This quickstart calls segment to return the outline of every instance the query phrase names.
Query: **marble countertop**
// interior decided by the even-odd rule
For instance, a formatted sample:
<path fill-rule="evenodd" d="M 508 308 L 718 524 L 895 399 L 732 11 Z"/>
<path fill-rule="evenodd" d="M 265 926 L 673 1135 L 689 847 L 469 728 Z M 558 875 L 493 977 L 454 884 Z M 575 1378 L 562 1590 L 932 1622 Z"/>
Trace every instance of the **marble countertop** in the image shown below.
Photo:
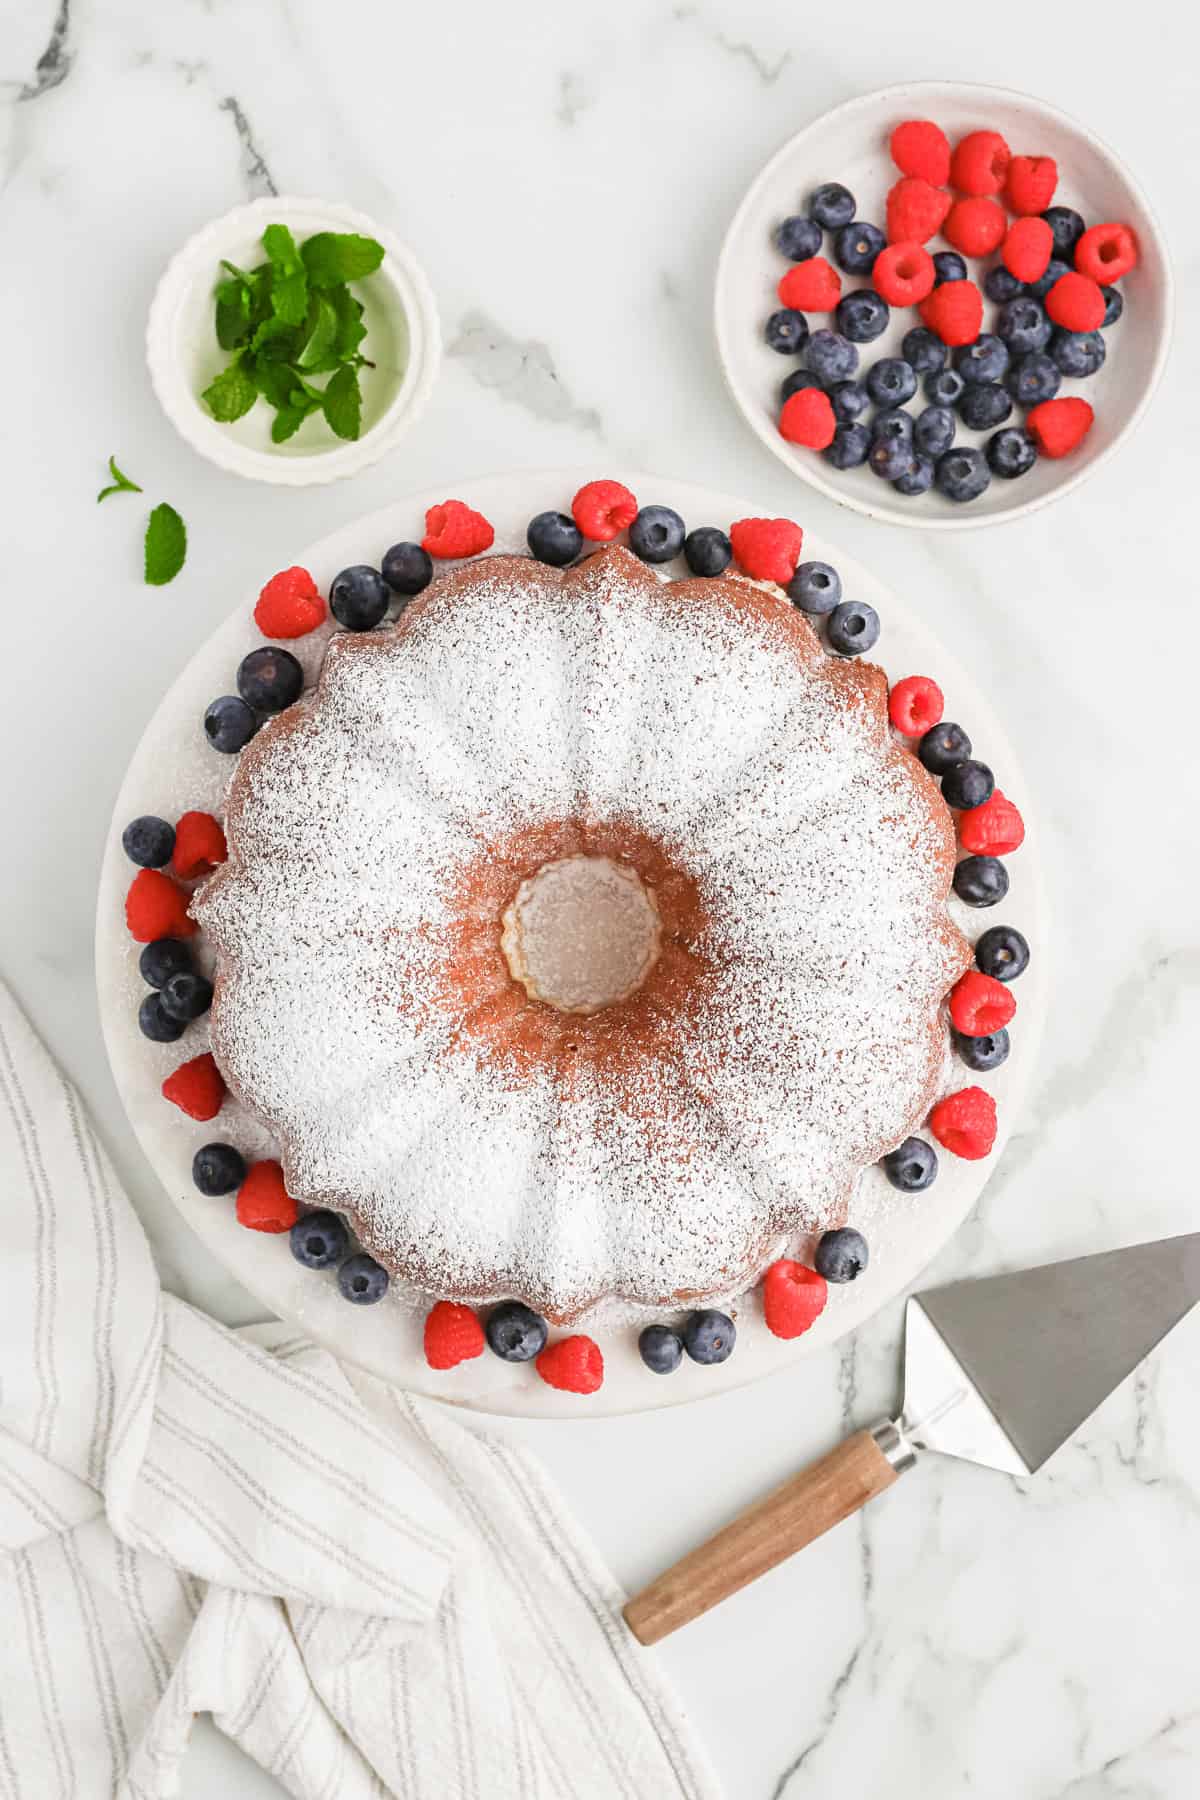
<path fill-rule="evenodd" d="M 1192 172 L 1200 156 L 1196 26 L 1151 0 L 1119 42 L 1065 9 L 1044 9 L 1034 39 L 948 5 L 907 12 L 870 0 L 826 22 L 763 0 L 649 4 L 381 7 L 368 0 L 162 0 L 33 0 L 0 25 L 0 341 L 7 347 L 0 515 L 8 692 L 0 726 L 7 877 L 0 886 L 0 967 L 85 1094 L 152 1234 L 167 1284 L 232 1322 L 255 1308 L 174 1217 L 128 1132 L 103 1056 L 90 975 L 94 883 L 113 794 L 145 720 L 167 683 L 244 587 L 248 571 L 281 565 L 298 545 L 409 488 L 515 466 L 629 464 L 756 496 L 763 511 L 793 512 L 884 574 L 990 682 L 1037 790 L 1058 923 L 1056 991 L 1034 1099 L 980 1207 L 930 1275 L 983 1273 L 1196 1227 L 1194 1046 L 1200 1023 L 1195 697 L 1200 615 L 1194 596 L 1198 346 L 1186 300 L 1169 378 L 1136 439 L 1078 495 L 1015 526 L 939 539 L 870 523 L 794 485 L 731 411 L 714 361 L 709 320 L 713 258 L 736 200 L 770 150 L 828 105 L 903 77 L 981 79 L 1036 89 L 1110 138 L 1145 185 L 1170 237 L 1185 296 L 1200 247 Z M 1195 1386 L 1200 1317 L 1193 1317 L 1032 1484 L 933 1459 L 862 1516 L 663 1649 L 734 1800 L 958 1800 L 1185 1800 L 1200 1783 L 1195 1617 L 1200 1598 L 1200 1456 Z M 441 306 L 449 353 L 429 413 L 396 453 L 349 485 L 296 494 L 245 484 L 202 463 L 178 440 L 152 400 L 140 352 L 146 306 L 163 261 L 187 234 L 243 197 L 278 191 L 343 198 L 391 225 L 425 264 Z M 899 1303 L 841 1348 L 751 1390 L 642 1420 L 500 1426 L 539 1452 L 630 1586 L 896 1396 Z M 141 501 L 93 502 L 109 453 L 190 524 L 188 568 L 164 591 L 140 583 Z M 254 1797 L 278 1791 L 211 1733 L 196 1742 L 189 1791 Z"/>

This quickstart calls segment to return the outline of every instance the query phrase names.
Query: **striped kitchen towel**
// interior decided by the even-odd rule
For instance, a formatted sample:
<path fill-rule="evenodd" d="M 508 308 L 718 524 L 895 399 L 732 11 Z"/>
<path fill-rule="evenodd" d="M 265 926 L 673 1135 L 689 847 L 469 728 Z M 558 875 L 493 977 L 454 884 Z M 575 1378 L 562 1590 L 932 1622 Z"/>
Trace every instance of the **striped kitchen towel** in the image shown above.
<path fill-rule="evenodd" d="M 234 1333 L 160 1290 L 144 1235 L 78 1100 L 0 984 L 0 1156 L 5 1244 L 0 1264 L 0 1795 L 28 1800 L 174 1796 L 194 1714 L 204 1711 L 293 1794 L 311 1800 L 391 1795 L 414 1799 L 707 1800 L 717 1788 L 649 1655 L 632 1641 L 620 1617 L 621 1594 L 533 1460 L 456 1422 L 445 1409 L 348 1374 L 329 1356 L 279 1324 Z"/>

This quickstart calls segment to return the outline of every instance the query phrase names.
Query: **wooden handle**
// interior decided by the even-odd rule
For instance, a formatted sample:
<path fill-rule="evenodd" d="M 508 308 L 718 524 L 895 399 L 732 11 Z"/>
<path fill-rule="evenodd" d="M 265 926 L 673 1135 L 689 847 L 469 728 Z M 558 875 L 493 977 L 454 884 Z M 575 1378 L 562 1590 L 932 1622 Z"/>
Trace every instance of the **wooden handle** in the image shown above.
<path fill-rule="evenodd" d="M 625 1621 L 642 1644 L 651 1645 L 703 1614 L 786 1559 L 891 1486 L 898 1474 L 868 1430 L 855 1434 L 822 1459 L 788 1481 L 745 1512 L 698 1549 L 683 1558 L 624 1606 Z"/>

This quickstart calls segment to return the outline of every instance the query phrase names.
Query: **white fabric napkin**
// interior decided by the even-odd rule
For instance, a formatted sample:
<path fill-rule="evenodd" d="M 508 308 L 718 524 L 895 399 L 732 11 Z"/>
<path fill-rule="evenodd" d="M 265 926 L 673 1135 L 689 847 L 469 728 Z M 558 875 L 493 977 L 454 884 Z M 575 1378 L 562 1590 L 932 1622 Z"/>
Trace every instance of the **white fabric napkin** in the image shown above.
<path fill-rule="evenodd" d="M 280 1324 L 234 1333 L 160 1290 L 144 1235 L 79 1102 L 0 983 L 0 1188 L 4 1216 L 0 1277 L 0 1795 L 20 1800 L 174 1796 L 194 1714 L 203 1711 L 302 1800 L 394 1795 L 410 1800 L 608 1800 L 708 1800 L 718 1789 L 650 1658 L 625 1630 L 615 1583 L 532 1459 L 453 1421 L 446 1410 L 361 1378 Z"/>

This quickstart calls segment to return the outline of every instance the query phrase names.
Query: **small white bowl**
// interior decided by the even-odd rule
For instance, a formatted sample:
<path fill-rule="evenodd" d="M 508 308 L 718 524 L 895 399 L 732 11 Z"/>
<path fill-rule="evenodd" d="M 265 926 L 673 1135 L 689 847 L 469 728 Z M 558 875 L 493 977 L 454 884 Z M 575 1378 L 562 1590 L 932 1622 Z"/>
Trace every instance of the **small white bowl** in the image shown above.
<path fill-rule="evenodd" d="M 222 469 L 254 479 L 294 487 L 332 482 L 360 471 L 389 451 L 425 407 L 440 363 L 441 335 L 434 298 L 426 278 L 408 250 L 369 217 L 339 204 L 318 199 L 265 197 L 233 209 L 192 236 L 169 262 L 153 298 L 147 323 L 146 354 L 153 389 L 169 419 L 192 448 Z M 366 309 L 364 350 L 377 367 L 362 372 L 363 430 L 356 441 L 335 438 L 320 413 L 312 415 L 287 443 L 271 443 L 272 409 L 262 400 L 232 424 L 214 420 L 199 396 L 230 359 L 215 338 L 213 293 L 224 258 L 243 268 L 263 261 L 262 232 L 274 221 L 288 225 L 298 242 L 320 231 L 355 232 L 377 239 L 386 252 L 379 270 L 353 286 Z"/>
<path fill-rule="evenodd" d="M 1035 98 L 989 86 L 931 82 L 891 87 L 858 97 L 820 117 L 785 144 L 759 173 L 734 216 L 722 247 L 716 275 L 714 318 L 720 364 L 736 404 L 759 439 L 799 477 L 837 502 L 869 517 L 928 530 L 966 529 L 1016 519 L 1068 494 L 1106 461 L 1143 416 L 1167 360 L 1174 306 L 1172 273 L 1163 234 L 1138 184 L 1109 147 L 1075 121 Z M 1106 332 L 1109 356 L 1099 373 L 1085 381 L 1064 380 L 1061 392 L 1089 398 L 1096 410 L 1095 423 L 1080 449 L 1062 460 L 1041 458 L 1027 475 L 1015 481 L 996 479 L 977 500 L 956 505 L 935 491 L 904 501 L 865 467 L 837 472 L 817 453 L 786 443 L 777 430 L 779 385 L 796 362 L 771 351 L 762 338 L 766 317 L 779 305 L 775 285 L 790 264 L 773 248 L 772 229 L 786 216 L 803 210 L 806 197 L 821 181 L 841 181 L 857 196 L 859 218 L 882 224 L 886 191 L 899 176 L 887 150 L 890 131 L 907 117 L 935 119 L 953 142 L 972 129 L 998 129 L 1016 155 L 1052 154 L 1060 168 L 1055 203 L 1077 207 L 1089 224 L 1119 220 L 1132 226 L 1140 240 L 1140 264 L 1118 284 L 1127 303 L 1122 318 Z M 919 321 L 914 308 L 898 310 L 883 337 L 860 348 L 860 370 L 881 356 L 898 354 L 902 334 Z M 960 428 L 955 441 L 980 444 L 989 436 Z M 847 276 L 843 290 L 869 285 L 868 277 Z M 985 300 L 984 330 L 990 329 L 996 308 Z M 1015 408 L 1006 424 L 1019 424 L 1022 416 Z M 949 247 L 938 237 L 930 250 Z M 813 315 L 814 326 L 833 322 Z"/>

